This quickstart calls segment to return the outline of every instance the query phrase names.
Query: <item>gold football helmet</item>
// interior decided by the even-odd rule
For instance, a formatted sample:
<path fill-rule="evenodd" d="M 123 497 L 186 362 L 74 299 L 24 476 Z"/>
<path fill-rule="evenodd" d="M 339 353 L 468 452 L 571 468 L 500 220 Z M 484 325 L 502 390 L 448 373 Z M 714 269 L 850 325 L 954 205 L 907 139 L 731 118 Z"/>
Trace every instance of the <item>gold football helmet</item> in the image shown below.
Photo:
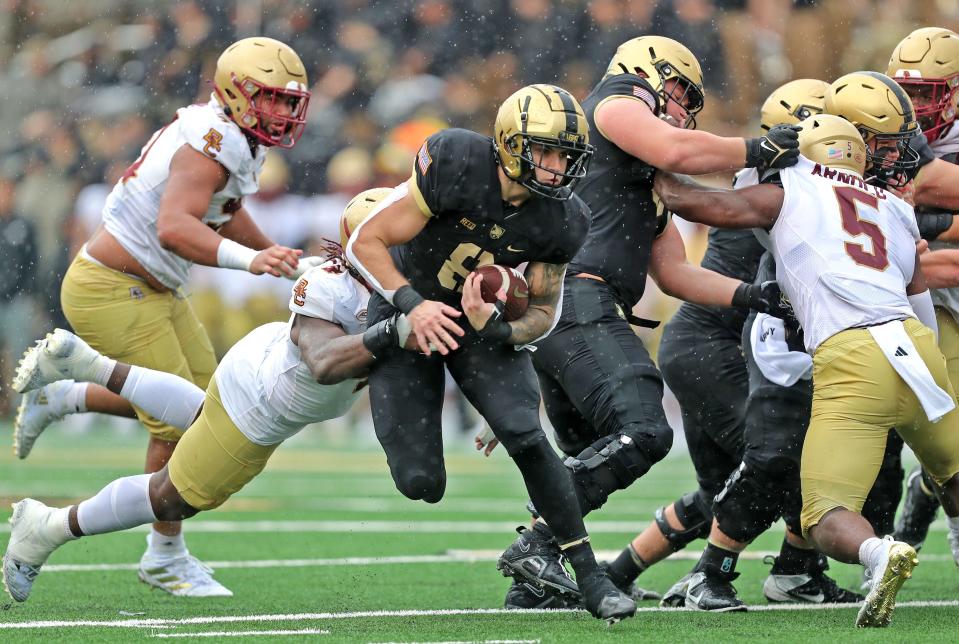
<path fill-rule="evenodd" d="M 807 158 L 824 166 L 836 169 L 844 169 L 862 176 L 864 172 L 867 158 L 867 149 L 859 130 L 845 118 L 828 114 L 817 114 L 809 117 L 798 124 L 802 129 L 799 134 L 800 153 Z"/>
<path fill-rule="evenodd" d="M 955 119 L 959 100 L 959 34 L 944 28 L 921 28 L 912 32 L 897 45 L 893 52 L 888 65 L 887 74 L 903 87 L 914 101 L 916 116 L 929 142 L 934 142 Z"/>
<path fill-rule="evenodd" d="M 854 125 L 859 131 L 868 148 L 866 175 L 876 179 L 881 184 L 895 187 L 905 185 L 918 166 L 919 156 L 917 151 L 910 146 L 910 139 L 920 131 L 909 95 L 895 81 L 880 72 L 862 71 L 844 75 L 830 85 L 825 98 L 825 113 L 843 117 Z"/>
<path fill-rule="evenodd" d="M 366 190 L 356 195 L 346 206 L 341 216 L 340 227 L 340 245 L 345 248 L 351 235 L 364 220 L 368 218 L 377 204 L 392 192 L 392 188 L 379 187 Z"/>
<path fill-rule="evenodd" d="M 508 178 L 518 182 L 532 192 L 548 197 L 563 200 L 569 198 L 576 183 L 586 175 L 593 148 L 588 142 L 588 125 L 583 110 L 574 97 L 565 90 L 554 85 L 536 84 L 524 87 L 513 94 L 500 107 L 494 125 L 494 138 L 500 164 Z M 532 145 L 561 149 L 565 154 L 568 162 L 564 173 L 557 173 L 562 179 L 559 185 L 547 185 L 536 180 L 535 167 L 543 168 L 534 158 Z"/>
<path fill-rule="evenodd" d="M 813 115 L 823 113 L 825 97 L 829 84 L 823 81 L 815 79 L 797 79 L 784 84 L 771 93 L 761 107 L 761 130 L 766 131 L 779 124 L 795 124 Z"/>
<path fill-rule="evenodd" d="M 705 95 L 703 83 L 703 74 L 699 61 L 689 49 L 675 40 L 661 36 L 641 36 L 625 42 L 618 47 L 606 71 L 606 76 L 624 73 L 637 75 L 647 80 L 660 96 L 664 110 L 668 101 L 676 101 L 690 114 L 683 127 L 695 128 L 695 115 L 703 108 Z M 671 79 L 676 79 L 683 88 L 682 94 L 678 95 L 666 91 L 666 82 Z"/>
<path fill-rule="evenodd" d="M 253 37 L 241 40 L 229 46 L 218 59 L 213 84 L 216 96 L 231 118 L 248 134 L 266 146 L 292 147 L 305 126 L 307 109 L 310 96 L 305 68 L 294 50 L 282 42 L 267 37 Z"/>

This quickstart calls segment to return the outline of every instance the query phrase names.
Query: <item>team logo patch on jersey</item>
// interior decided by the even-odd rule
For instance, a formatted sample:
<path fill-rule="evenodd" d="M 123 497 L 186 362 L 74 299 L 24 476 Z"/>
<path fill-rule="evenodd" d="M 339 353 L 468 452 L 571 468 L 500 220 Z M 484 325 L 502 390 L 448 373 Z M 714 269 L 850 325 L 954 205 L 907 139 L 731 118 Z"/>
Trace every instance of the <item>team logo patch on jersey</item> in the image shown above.
<path fill-rule="evenodd" d="M 222 145 L 223 135 L 212 127 L 202 139 L 207 142 L 203 149 L 204 153 L 214 158 L 218 152 L 222 150 Z"/>
<path fill-rule="evenodd" d="M 417 162 L 419 167 L 420 173 L 425 175 L 432 161 L 428 151 L 427 144 L 424 142 L 417 155 Z"/>
<path fill-rule="evenodd" d="M 356 319 L 360 322 L 366 322 L 368 315 L 367 309 L 364 309 L 356 313 Z"/>
<path fill-rule="evenodd" d="M 494 224 L 490 230 L 489 234 L 492 239 L 499 239 L 505 233 L 505 229 L 495 224 Z"/>
<path fill-rule="evenodd" d="M 305 305 L 306 293 L 308 282 L 306 279 L 301 278 L 295 285 L 293 289 L 293 303 L 301 307 Z"/>

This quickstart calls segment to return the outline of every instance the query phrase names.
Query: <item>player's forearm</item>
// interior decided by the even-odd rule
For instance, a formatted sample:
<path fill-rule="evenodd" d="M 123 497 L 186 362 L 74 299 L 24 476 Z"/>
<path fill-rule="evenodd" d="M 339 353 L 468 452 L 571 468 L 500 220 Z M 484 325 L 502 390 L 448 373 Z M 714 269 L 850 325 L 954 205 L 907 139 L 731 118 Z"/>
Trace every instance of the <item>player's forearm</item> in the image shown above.
<path fill-rule="evenodd" d="M 914 189 L 913 198 L 915 205 L 953 210 L 959 210 L 959 166 L 938 159 L 923 167 L 920 171 L 913 184 Z"/>
<path fill-rule="evenodd" d="M 188 214 L 172 215 L 161 215 L 158 220 L 157 233 L 161 246 L 179 256 L 192 262 L 209 266 L 218 266 L 217 259 L 217 251 L 224 238 L 204 224 L 198 219 Z"/>
<path fill-rule="evenodd" d="M 741 282 L 711 270 L 687 263 L 671 266 L 666 270 L 658 271 L 653 277 L 657 284 L 664 293 L 678 299 L 706 306 L 730 307 L 734 293 Z"/>
<path fill-rule="evenodd" d="M 950 288 L 959 286 L 959 250 L 951 249 L 942 249 L 920 254 L 920 264 L 922 273 L 929 288 Z"/>
<path fill-rule="evenodd" d="M 723 137 L 700 130 L 686 130 L 676 129 L 676 144 L 664 149 L 663 159 L 655 166 L 663 170 L 695 175 L 739 169 L 745 166 L 746 158 L 746 145 L 742 138 Z"/>
<path fill-rule="evenodd" d="M 408 281 L 397 269 L 389 253 L 387 245 L 381 240 L 375 237 L 360 234 L 351 239 L 346 250 L 349 261 L 364 277 L 371 286 L 392 303 L 395 292 L 404 286 L 410 285 Z"/>
<path fill-rule="evenodd" d="M 241 208 L 234 215 L 232 219 L 223 226 L 218 231 L 221 236 L 253 249 L 262 250 L 274 245 L 274 241 L 262 232 L 245 209 Z"/>
<path fill-rule="evenodd" d="M 531 304 L 524 315 L 519 319 L 509 323 L 511 332 L 508 343 L 516 345 L 525 345 L 540 339 L 550 331 L 555 322 L 556 314 L 556 305 L 542 304 Z"/>
<path fill-rule="evenodd" d="M 764 225 L 759 219 L 749 216 L 752 207 L 734 191 L 711 188 L 671 173 L 657 172 L 654 184 L 654 188 L 665 208 L 689 221 L 717 227 L 734 228 L 748 228 Z"/>
<path fill-rule="evenodd" d="M 303 359 L 318 383 L 324 385 L 334 385 L 349 379 L 363 378 L 367 373 L 374 359 L 373 354 L 363 345 L 363 335 L 345 335 L 326 342 L 322 345 L 304 352 Z"/>

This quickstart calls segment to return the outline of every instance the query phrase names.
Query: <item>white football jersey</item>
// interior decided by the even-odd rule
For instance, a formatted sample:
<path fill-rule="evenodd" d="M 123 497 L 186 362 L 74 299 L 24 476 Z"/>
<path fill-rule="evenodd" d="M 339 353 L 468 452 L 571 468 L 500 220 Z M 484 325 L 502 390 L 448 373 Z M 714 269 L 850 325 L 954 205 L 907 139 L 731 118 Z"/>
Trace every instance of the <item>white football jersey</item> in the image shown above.
<path fill-rule="evenodd" d="M 104 226 L 126 250 L 142 264 L 147 271 L 168 288 L 177 289 L 186 283 L 191 262 L 161 247 L 157 232 L 157 224 L 160 201 L 169 176 L 169 168 L 172 157 L 182 146 L 188 145 L 220 163 L 230 174 L 225 188 L 214 194 L 202 222 L 216 229 L 230 220 L 234 207 L 242 197 L 257 192 L 259 175 L 266 153 L 265 146 L 256 146 L 255 155 L 242 131 L 223 111 L 219 104 L 211 97 L 211 102 L 178 109 L 175 120 L 154 134 L 142 149 L 139 157 L 112 190 L 103 211 Z"/>
<path fill-rule="evenodd" d="M 346 413 L 360 395 L 361 380 L 349 379 L 334 385 L 322 385 L 316 382 L 306 364 L 301 360 L 299 347 L 289 338 L 294 315 L 287 322 L 275 322 L 258 327 L 233 346 L 223 359 L 214 374 L 225 410 L 243 434 L 252 442 L 261 445 L 274 445 L 287 439 L 309 424 L 339 417 Z M 333 259 L 306 272 L 294 285 L 289 307 L 293 314 L 327 320 L 342 327 L 348 335 L 354 335 L 365 331 L 369 291 L 345 269 L 341 260 Z"/>
<path fill-rule="evenodd" d="M 777 264 L 777 281 L 790 300 L 804 331 L 806 347 L 810 354 L 827 338 L 845 329 L 878 324 L 886 321 L 915 316 L 907 298 L 905 288 L 912 278 L 915 267 L 916 243 L 919 233 L 911 206 L 892 194 L 863 182 L 859 176 L 834 170 L 801 157 L 797 165 L 779 172 L 785 193 L 782 210 L 770 233 L 772 248 Z"/>

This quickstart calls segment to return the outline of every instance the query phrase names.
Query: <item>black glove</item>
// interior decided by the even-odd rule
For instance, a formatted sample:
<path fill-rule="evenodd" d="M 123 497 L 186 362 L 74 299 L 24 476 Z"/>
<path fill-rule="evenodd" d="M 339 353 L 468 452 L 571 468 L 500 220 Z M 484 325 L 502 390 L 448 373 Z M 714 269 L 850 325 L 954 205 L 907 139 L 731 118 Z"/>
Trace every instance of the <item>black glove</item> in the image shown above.
<path fill-rule="evenodd" d="M 767 281 L 757 285 L 743 282 L 736 290 L 732 299 L 732 306 L 742 308 L 750 308 L 788 321 L 795 320 L 795 315 L 791 305 L 776 281 Z"/>
<path fill-rule="evenodd" d="M 791 166 L 797 162 L 799 154 L 798 134 L 801 128 L 791 125 L 776 125 L 763 137 L 746 139 L 746 167 L 753 167 L 758 169 L 761 173 L 770 169 L 779 169 Z"/>
<path fill-rule="evenodd" d="M 507 342 L 512 334 L 512 327 L 503 318 L 505 310 L 505 303 L 498 301 L 494 304 L 494 311 L 490 318 L 482 329 L 477 330 L 478 334 L 485 339 L 501 342 Z"/>

